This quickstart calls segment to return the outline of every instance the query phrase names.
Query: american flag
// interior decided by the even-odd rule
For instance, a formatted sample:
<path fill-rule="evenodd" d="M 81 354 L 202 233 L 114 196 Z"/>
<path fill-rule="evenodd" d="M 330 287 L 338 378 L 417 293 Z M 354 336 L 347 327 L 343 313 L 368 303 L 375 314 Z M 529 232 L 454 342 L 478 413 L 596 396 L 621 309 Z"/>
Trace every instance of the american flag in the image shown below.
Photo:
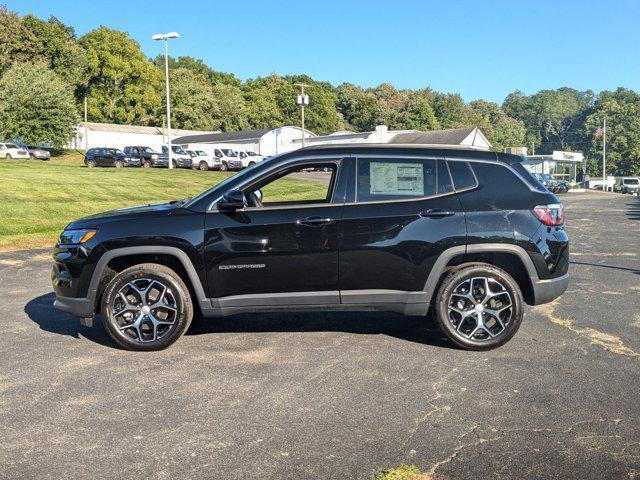
<path fill-rule="evenodd" d="M 600 126 L 600 127 L 595 133 L 595 138 L 598 139 L 601 137 L 602 137 L 605 132 L 606 131 L 604 126 Z"/>

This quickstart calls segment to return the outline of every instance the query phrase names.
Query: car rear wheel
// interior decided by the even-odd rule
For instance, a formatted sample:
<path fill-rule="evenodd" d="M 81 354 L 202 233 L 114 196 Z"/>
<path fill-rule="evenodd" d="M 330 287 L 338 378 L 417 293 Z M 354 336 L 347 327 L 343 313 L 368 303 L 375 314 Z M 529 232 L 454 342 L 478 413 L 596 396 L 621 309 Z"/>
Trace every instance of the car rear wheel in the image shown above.
<path fill-rule="evenodd" d="M 249 162 L 248 166 L 251 167 L 255 165 L 255 162 L 251 161 L 252 162 Z"/>
<path fill-rule="evenodd" d="M 117 168 L 122 168 L 124 167 L 124 163 L 120 160 L 116 160 L 114 165 L 116 169 Z"/>
<path fill-rule="evenodd" d="M 164 349 L 171 345 L 189 328 L 193 315 L 193 307 L 188 288 L 179 276 L 171 269 L 163 265 L 149 263 L 136 265 L 126 269 L 115 276 L 106 287 L 101 304 L 101 313 L 103 325 L 113 340 L 127 350 L 148 351 Z"/>
<path fill-rule="evenodd" d="M 204 161 L 201 161 L 199 164 L 199 170 L 202 171 L 207 171 L 209 167 L 208 168 L 208 164 Z"/>
<path fill-rule="evenodd" d="M 507 342 L 519 329 L 523 316 L 523 298 L 518 284 L 506 271 L 490 265 L 478 263 L 468 265 L 453 271 L 441 282 L 436 299 L 436 319 L 441 329 L 452 342 L 463 348 L 471 350 L 490 350 Z"/>

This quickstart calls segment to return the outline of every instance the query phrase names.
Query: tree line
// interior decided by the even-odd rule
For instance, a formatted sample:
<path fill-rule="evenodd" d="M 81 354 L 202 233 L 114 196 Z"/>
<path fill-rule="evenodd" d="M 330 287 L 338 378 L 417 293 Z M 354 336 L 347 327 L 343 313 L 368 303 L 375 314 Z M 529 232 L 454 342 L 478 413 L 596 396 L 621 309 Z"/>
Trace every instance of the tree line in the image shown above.
<path fill-rule="evenodd" d="M 519 91 L 509 94 L 501 105 L 483 100 L 465 102 L 459 94 L 443 93 L 429 89 L 398 89 L 386 83 L 371 89 L 347 83 L 337 86 L 302 75 L 272 75 L 242 81 L 232 74 L 215 71 L 198 59 L 186 56 L 170 59 L 172 126 L 185 129 L 233 131 L 299 124 L 300 118 L 295 101 L 298 90 L 294 83 L 308 83 L 311 101 L 306 113 L 306 127 L 319 134 L 342 130 L 369 131 L 382 123 L 392 129 L 432 130 L 474 126 L 479 127 L 498 151 L 506 147 L 526 145 L 537 153 L 548 153 L 554 150 L 584 151 L 589 159 L 588 171 L 594 175 L 601 174 L 601 141 L 593 136 L 604 116 L 608 123 L 608 172 L 615 174 L 640 174 L 640 94 L 624 88 L 598 93 L 565 87 L 527 95 Z M 0 11 L 0 138 L 21 138 L 30 143 L 50 143 L 63 146 L 72 135 L 71 127 L 79 121 L 86 96 L 89 121 L 155 126 L 164 124 L 164 56 L 148 59 L 127 32 L 100 27 L 78 38 L 73 28 L 52 17 L 45 21 L 31 15 L 22 16 L 3 7 Z"/>

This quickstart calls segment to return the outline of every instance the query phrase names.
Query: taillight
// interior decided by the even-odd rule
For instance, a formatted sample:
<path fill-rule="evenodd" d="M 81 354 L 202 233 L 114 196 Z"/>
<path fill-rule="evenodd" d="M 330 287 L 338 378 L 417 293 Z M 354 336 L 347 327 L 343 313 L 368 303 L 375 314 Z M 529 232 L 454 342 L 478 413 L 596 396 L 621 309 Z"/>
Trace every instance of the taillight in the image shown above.
<path fill-rule="evenodd" d="M 555 204 L 539 205 L 533 208 L 533 212 L 538 218 L 541 222 L 548 226 L 555 226 L 562 225 L 564 221 L 563 205 L 559 203 Z"/>

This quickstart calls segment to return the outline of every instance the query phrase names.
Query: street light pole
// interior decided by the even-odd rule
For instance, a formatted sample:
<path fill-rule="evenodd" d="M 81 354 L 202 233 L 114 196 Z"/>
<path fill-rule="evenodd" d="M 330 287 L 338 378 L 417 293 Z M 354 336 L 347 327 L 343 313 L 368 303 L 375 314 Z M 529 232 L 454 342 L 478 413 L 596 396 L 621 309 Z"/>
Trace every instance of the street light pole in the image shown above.
<path fill-rule="evenodd" d="M 164 40 L 165 60 L 165 72 L 166 94 L 166 106 L 167 128 L 167 137 L 168 159 L 168 168 L 173 169 L 172 152 L 171 123 L 170 106 L 170 87 L 169 76 L 168 53 L 168 38 L 179 38 L 179 35 L 176 31 L 164 34 L 157 34 L 152 36 L 152 40 Z"/>
<path fill-rule="evenodd" d="M 309 106 L 309 97 L 304 92 L 304 87 L 310 87 L 312 86 L 300 83 L 293 84 L 301 88 L 301 92 L 297 98 L 297 103 L 301 108 L 301 123 L 302 131 L 301 144 L 303 148 L 305 145 L 305 106 Z"/>

